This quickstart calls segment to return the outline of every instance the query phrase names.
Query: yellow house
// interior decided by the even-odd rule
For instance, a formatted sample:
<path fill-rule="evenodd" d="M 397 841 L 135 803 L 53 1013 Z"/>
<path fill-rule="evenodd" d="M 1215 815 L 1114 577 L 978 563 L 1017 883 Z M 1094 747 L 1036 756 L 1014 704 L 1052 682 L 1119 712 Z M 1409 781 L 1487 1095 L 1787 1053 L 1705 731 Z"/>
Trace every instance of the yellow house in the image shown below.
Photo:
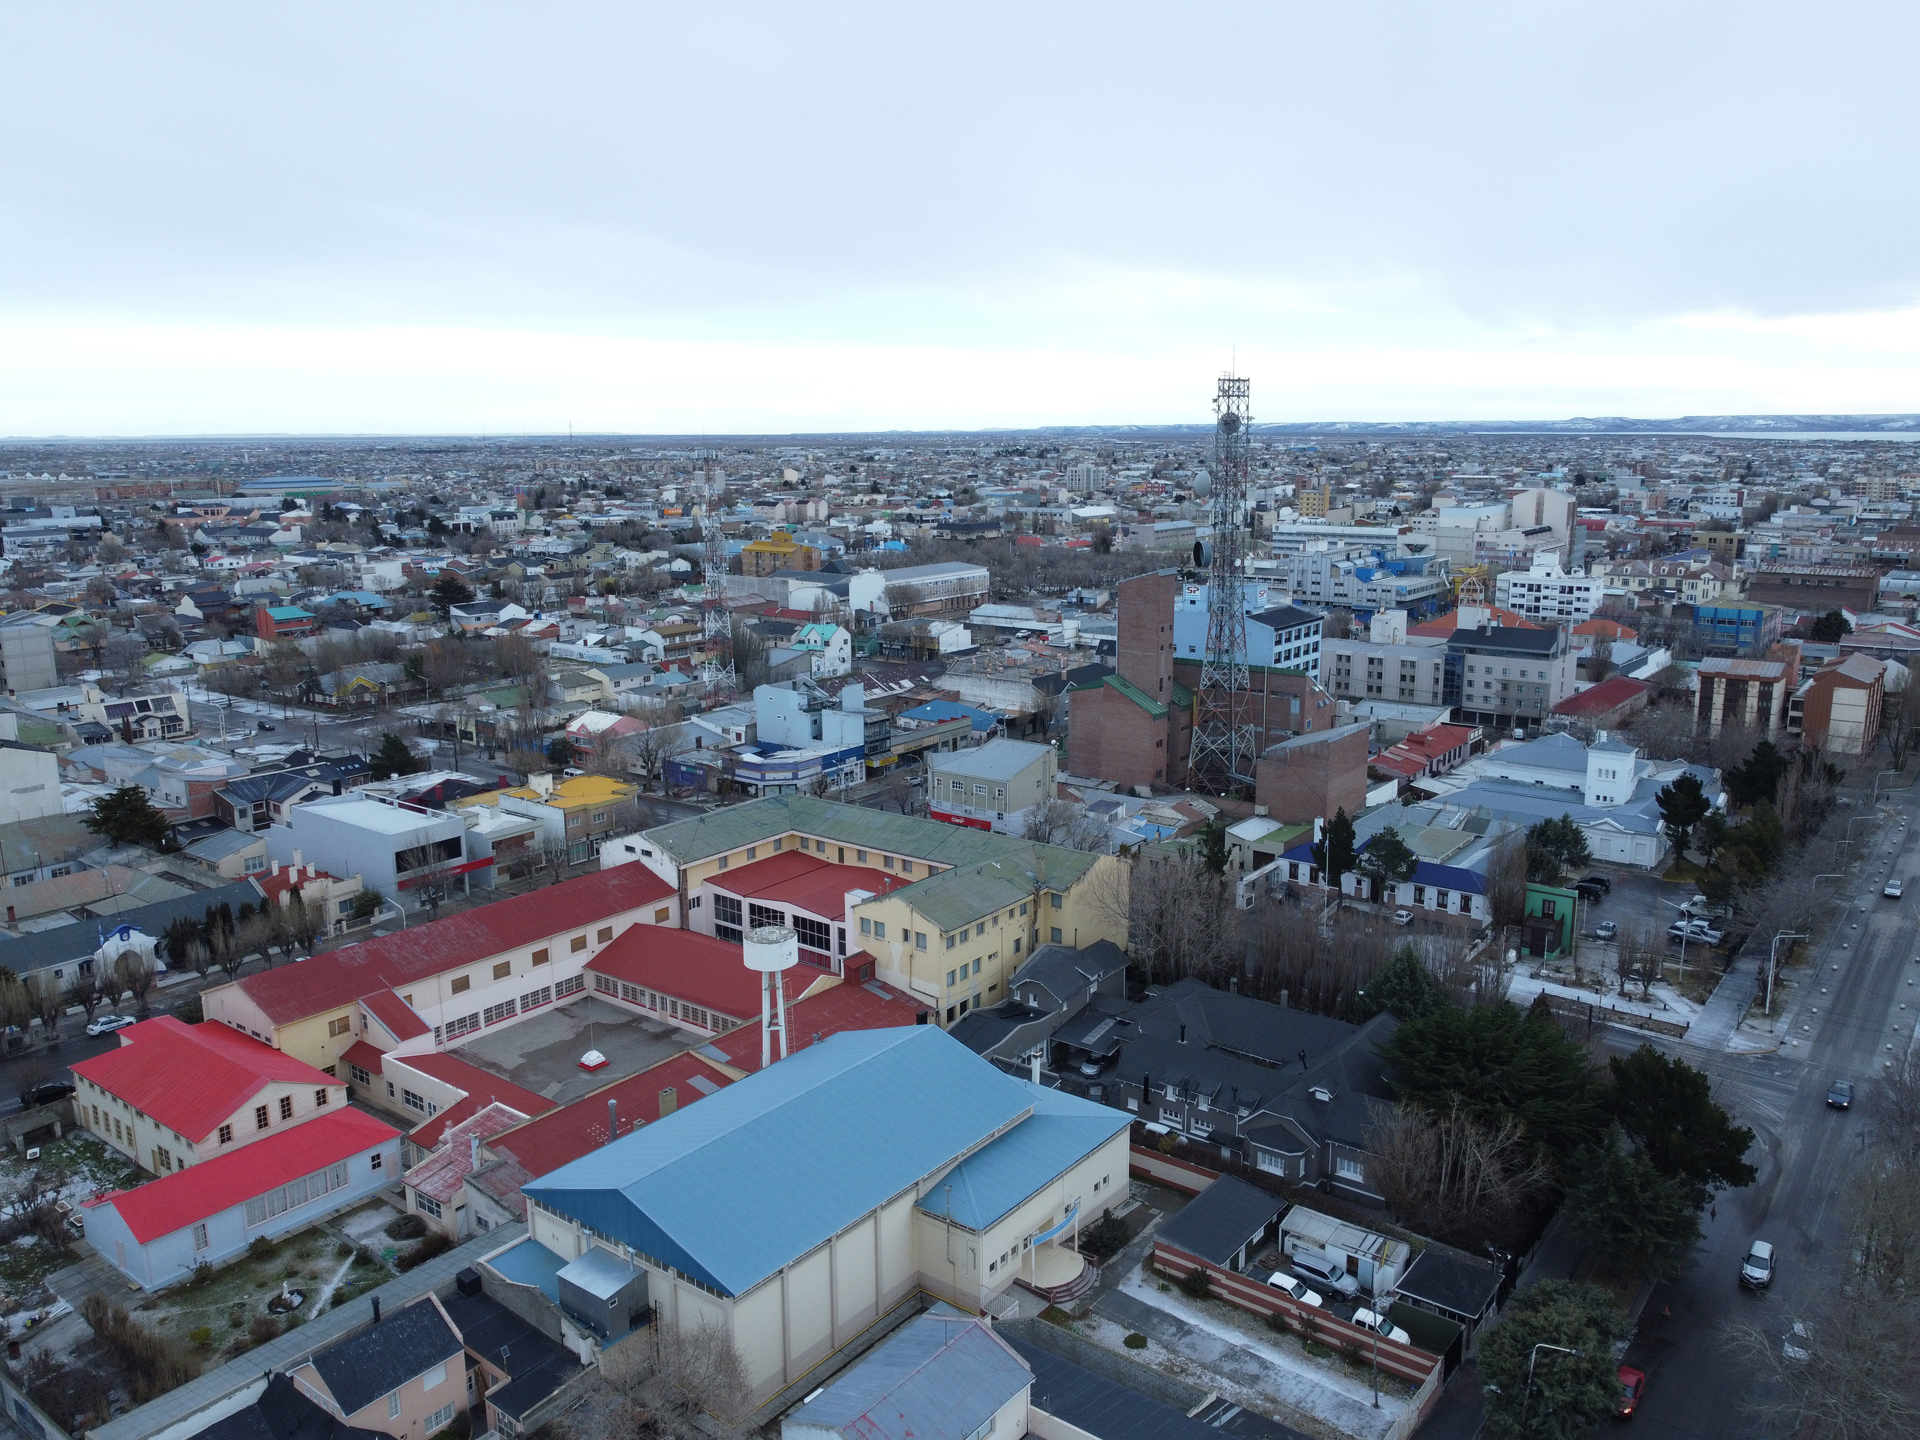
<path fill-rule="evenodd" d="M 744 866 L 796 851 L 835 866 L 862 867 L 876 873 L 873 897 L 855 897 L 845 916 L 847 949 L 865 950 L 875 961 L 874 977 L 908 991 L 937 1011 L 944 1028 L 972 1009 L 1004 1000 L 1007 981 L 1039 943 L 1085 946 L 1104 939 L 1126 948 L 1127 870 L 1117 858 L 1026 841 L 1021 838 L 798 795 L 768 797 L 650 830 L 619 845 L 622 858 L 632 857 L 678 888 L 683 926 L 714 933 L 715 882 Z"/>
<path fill-rule="evenodd" d="M 568 864 L 579 864 L 591 856 L 598 840 L 620 829 L 621 805 L 639 794 L 638 785 L 606 776 L 581 774 L 555 783 L 550 775 L 538 774 L 527 786 L 482 793 L 453 802 L 455 810 L 485 805 L 539 822 L 539 842 L 550 845 L 566 844 Z"/>

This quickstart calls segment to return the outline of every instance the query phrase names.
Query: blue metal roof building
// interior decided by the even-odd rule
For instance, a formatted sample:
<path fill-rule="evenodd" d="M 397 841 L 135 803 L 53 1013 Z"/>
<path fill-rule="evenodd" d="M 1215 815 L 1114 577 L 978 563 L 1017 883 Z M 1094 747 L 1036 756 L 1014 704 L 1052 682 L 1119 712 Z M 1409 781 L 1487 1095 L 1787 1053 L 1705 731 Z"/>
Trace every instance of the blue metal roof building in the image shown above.
<path fill-rule="evenodd" d="M 1029 1113 L 1035 1100 L 1024 1083 L 991 1066 L 935 1026 L 840 1033 L 523 1187 L 526 1195 L 724 1294 L 738 1296 L 883 1203 Z"/>
<path fill-rule="evenodd" d="M 489 1262 L 505 1278 L 549 1295 L 544 1267 L 523 1263 L 517 1252 L 541 1247 L 565 1261 L 604 1248 L 646 1270 L 643 1301 L 668 1326 L 716 1324 L 728 1331 L 745 1361 L 757 1403 L 799 1388 L 831 1354 L 920 1292 L 979 1311 L 1017 1280 L 1053 1300 L 1085 1294 L 1092 1273 L 1072 1242 L 1081 1229 L 1127 1192 L 1129 1116 L 1125 1112 L 1015 1079 L 934 1025 L 835 1034 L 525 1185 L 531 1238 Z"/>

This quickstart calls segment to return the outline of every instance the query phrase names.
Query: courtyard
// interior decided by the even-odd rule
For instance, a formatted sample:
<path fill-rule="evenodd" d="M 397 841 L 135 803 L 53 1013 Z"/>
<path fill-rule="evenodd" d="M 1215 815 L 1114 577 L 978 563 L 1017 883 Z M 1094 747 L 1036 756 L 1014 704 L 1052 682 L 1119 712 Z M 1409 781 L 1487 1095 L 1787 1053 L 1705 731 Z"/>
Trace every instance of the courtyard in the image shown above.
<path fill-rule="evenodd" d="M 544 1010 L 534 1016 L 475 1037 L 456 1052 L 463 1058 L 557 1104 L 569 1103 L 600 1087 L 650 1067 L 699 1043 L 697 1037 L 668 1022 L 638 1015 L 589 993 L 576 1001 Z M 580 1068 L 580 1058 L 591 1049 L 606 1057 L 607 1065 L 591 1072 Z"/>

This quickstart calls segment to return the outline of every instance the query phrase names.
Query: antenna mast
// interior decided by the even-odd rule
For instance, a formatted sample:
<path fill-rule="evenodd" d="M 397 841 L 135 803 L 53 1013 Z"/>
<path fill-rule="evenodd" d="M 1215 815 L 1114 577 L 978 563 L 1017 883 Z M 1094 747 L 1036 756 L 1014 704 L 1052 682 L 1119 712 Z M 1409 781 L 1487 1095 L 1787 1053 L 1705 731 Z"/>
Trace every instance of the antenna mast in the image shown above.
<path fill-rule="evenodd" d="M 725 504 L 725 477 L 718 465 L 718 452 L 704 452 L 704 469 L 697 474 L 703 498 L 703 632 L 707 657 L 705 673 L 707 703 L 711 705 L 732 696 L 737 684 L 731 649 L 731 618 L 726 606 L 726 549 L 719 516 Z"/>
<path fill-rule="evenodd" d="M 1250 426 L 1250 379 L 1229 374 L 1220 377 L 1215 398 L 1216 428 L 1211 490 L 1211 542 L 1196 546 L 1196 559 L 1208 565 L 1208 626 L 1189 761 L 1195 780 L 1223 794 L 1253 782 L 1256 756 L 1247 656 L 1244 560 Z"/>

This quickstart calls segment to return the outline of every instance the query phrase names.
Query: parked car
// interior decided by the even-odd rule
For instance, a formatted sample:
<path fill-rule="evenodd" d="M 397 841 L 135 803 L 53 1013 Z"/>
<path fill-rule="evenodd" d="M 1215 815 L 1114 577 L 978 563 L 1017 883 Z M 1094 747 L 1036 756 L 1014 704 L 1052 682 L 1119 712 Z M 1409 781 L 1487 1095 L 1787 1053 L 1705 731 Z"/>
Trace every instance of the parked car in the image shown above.
<path fill-rule="evenodd" d="M 1854 1095 L 1854 1087 L 1852 1082 L 1844 1080 L 1836 1080 L 1829 1089 L 1826 1098 L 1827 1105 L 1833 1108 L 1849 1109 Z"/>
<path fill-rule="evenodd" d="M 1324 1305 L 1323 1297 L 1296 1278 L 1283 1272 L 1276 1271 L 1269 1278 L 1267 1283 L 1286 1294 L 1297 1303 L 1305 1306 L 1320 1307 Z"/>
<path fill-rule="evenodd" d="M 1802 1321 L 1794 1320 L 1783 1340 L 1783 1357 L 1790 1361 L 1803 1364 L 1809 1361 L 1810 1357 L 1811 1338 L 1810 1331 Z"/>
<path fill-rule="evenodd" d="M 1601 902 L 1609 892 L 1590 877 L 1577 882 L 1573 887 L 1577 895 L 1591 904 Z"/>
<path fill-rule="evenodd" d="M 276 730 L 276 726 L 266 720 L 261 720 L 256 723 L 255 728 L 257 732 L 272 732 Z"/>
<path fill-rule="evenodd" d="M 1618 929 L 1617 923 L 1611 920 L 1607 920 L 1598 923 L 1595 927 L 1594 934 L 1596 938 L 1605 941 L 1617 939 Z"/>
<path fill-rule="evenodd" d="M 1289 1265 L 1293 1273 L 1301 1279 L 1326 1288 L 1348 1298 L 1358 1296 L 1360 1287 L 1357 1279 L 1347 1273 L 1343 1264 L 1309 1253 L 1290 1256 Z"/>
<path fill-rule="evenodd" d="M 1394 911 L 1391 918 L 1393 924 L 1401 926 L 1409 926 L 1413 922 L 1414 914 L 1410 909 L 1401 908 Z"/>
<path fill-rule="evenodd" d="M 1409 1332 L 1392 1324 L 1389 1319 L 1365 1308 L 1354 1311 L 1353 1324 L 1384 1338 L 1402 1344 L 1411 1344 L 1411 1339 Z"/>
<path fill-rule="evenodd" d="M 85 1033 L 90 1037 L 102 1036 L 137 1023 L 136 1017 L 107 1014 L 98 1017 L 85 1027 Z"/>
<path fill-rule="evenodd" d="M 76 1092 L 76 1085 L 70 1081 L 55 1081 L 42 1084 L 20 1093 L 20 1097 L 22 1109 L 29 1109 L 71 1096 Z"/>
<path fill-rule="evenodd" d="M 1103 1068 L 1103 1062 L 1092 1058 L 1088 1058 L 1080 1063 L 1078 1070 L 1082 1076 L 1091 1078 L 1098 1076 Z"/>
<path fill-rule="evenodd" d="M 1646 1379 L 1644 1373 L 1634 1368 L 1622 1365 L 1618 1368 L 1617 1376 L 1621 1389 L 1616 1405 L 1616 1416 L 1620 1418 L 1631 1418 L 1645 1389 Z"/>
<path fill-rule="evenodd" d="M 1717 945 L 1724 939 L 1724 932 L 1705 921 L 1674 922 L 1668 928 L 1667 935 L 1675 942 L 1685 939 L 1694 943 Z"/>
<path fill-rule="evenodd" d="M 1903 882 L 1898 879 L 1890 879 L 1884 887 L 1882 893 L 1885 898 L 1900 899 L 1903 894 Z"/>
<path fill-rule="evenodd" d="M 1739 1276 L 1741 1284 L 1756 1289 L 1763 1289 L 1769 1286 L 1773 1277 L 1775 1259 L 1773 1246 L 1768 1242 L 1757 1240 L 1752 1243 L 1742 1262 Z"/>
<path fill-rule="evenodd" d="M 1582 878 L 1577 884 L 1583 886 L 1592 886 L 1597 887 L 1604 893 L 1611 893 L 1611 881 L 1608 877 L 1597 874 L 1590 874 Z"/>

